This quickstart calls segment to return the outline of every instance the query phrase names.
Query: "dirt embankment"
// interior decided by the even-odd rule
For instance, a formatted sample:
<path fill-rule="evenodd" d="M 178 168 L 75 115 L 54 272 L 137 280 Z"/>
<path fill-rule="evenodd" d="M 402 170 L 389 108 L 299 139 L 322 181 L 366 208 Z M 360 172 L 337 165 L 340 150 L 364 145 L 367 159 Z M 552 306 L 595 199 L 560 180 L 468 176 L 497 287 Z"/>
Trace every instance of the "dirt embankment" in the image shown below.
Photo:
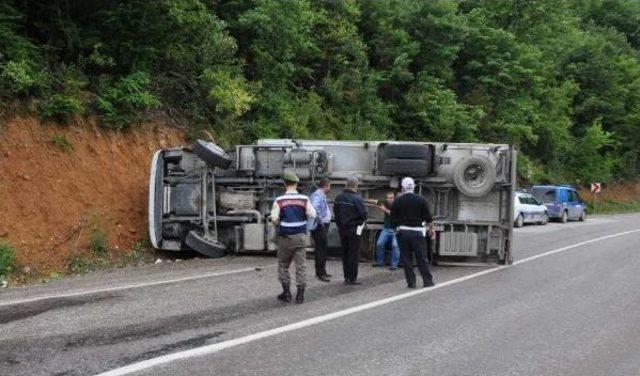
<path fill-rule="evenodd" d="M 106 233 L 112 253 L 129 251 L 133 244 L 146 239 L 147 198 L 149 166 L 153 152 L 160 148 L 185 144 L 184 135 L 175 129 L 156 125 L 146 125 L 124 132 L 104 131 L 90 124 L 67 126 L 42 125 L 36 118 L 17 118 L 0 125 L 0 236 L 16 247 L 18 265 L 43 272 L 63 269 L 71 256 L 87 251 L 92 227 Z"/>
<path fill-rule="evenodd" d="M 598 212 L 603 213 L 628 212 L 636 211 L 640 210 L 640 181 L 632 182 L 602 184 L 602 190 L 597 199 L 598 207 Z M 589 203 L 593 209 L 594 201 L 594 194 L 590 191 L 589 187 L 581 187 L 579 194 L 581 198 Z"/>

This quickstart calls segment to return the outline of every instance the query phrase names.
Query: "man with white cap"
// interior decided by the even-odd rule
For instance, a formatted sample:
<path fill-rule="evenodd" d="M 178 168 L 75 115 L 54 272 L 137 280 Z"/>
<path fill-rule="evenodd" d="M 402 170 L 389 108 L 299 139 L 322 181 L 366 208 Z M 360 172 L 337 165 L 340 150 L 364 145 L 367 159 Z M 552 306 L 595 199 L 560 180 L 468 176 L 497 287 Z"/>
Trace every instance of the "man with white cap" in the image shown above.
<path fill-rule="evenodd" d="M 415 183 L 413 179 L 409 177 L 405 177 L 401 182 L 402 190 L 402 194 L 397 198 L 393 202 L 390 215 L 392 224 L 398 227 L 398 232 L 397 236 L 406 279 L 409 288 L 416 288 L 416 277 L 413 270 L 414 256 L 417 262 L 420 273 L 423 280 L 423 287 L 430 287 L 434 285 L 433 277 L 429 269 L 427 253 L 427 241 L 426 237 L 427 233 L 432 239 L 435 235 L 434 223 L 426 200 L 421 196 L 414 193 L 415 187 Z"/>

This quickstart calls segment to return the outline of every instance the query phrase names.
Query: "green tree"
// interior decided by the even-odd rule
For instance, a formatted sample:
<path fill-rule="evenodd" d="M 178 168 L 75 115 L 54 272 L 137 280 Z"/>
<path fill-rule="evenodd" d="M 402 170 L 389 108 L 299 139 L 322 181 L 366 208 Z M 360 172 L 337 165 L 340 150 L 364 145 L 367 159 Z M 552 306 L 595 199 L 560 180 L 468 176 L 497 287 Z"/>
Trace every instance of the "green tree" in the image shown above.
<path fill-rule="evenodd" d="M 548 0 L 346 0 L 324 1 L 298 0 L 111 0 L 29 1 L 7 0 L 0 2 L 0 112 L 14 105 L 37 110 L 43 118 L 64 123 L 80 115 L 97 114 L 105 126 L 121 129 L 142 120 L 159 117 L 187 125 L 192 138 L 210 131 L 223 146 L 264 137 L 348 139 L 395 139 L 449 141 L 510 142 L 521 150 L 519 171 L 526 179 L 558 180 L 635 177 L 640 170 L 640 3 L 632 0 L 594 0 L 575 2 Z"/>

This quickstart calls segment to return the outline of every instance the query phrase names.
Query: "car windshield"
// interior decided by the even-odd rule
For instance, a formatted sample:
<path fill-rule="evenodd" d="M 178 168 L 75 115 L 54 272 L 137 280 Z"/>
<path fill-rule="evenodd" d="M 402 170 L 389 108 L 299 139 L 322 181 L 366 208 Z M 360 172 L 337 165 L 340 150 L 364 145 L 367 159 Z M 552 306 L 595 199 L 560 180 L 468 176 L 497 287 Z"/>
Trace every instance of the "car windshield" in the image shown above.
<path fill-rule="evenodd" d="M 533 196 L 538 200 L 543 203 L 553 202 L 556 200 L 555 193 L 556 190 L 553 188 L 533 188 L 532 191 Z"/>

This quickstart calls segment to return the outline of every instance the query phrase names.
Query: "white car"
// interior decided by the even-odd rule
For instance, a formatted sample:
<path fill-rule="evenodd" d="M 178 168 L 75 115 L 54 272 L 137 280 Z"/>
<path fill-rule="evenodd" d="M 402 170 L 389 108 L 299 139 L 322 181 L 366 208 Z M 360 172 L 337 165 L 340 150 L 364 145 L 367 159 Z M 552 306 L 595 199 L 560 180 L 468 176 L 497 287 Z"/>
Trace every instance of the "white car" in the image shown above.
<path fill-rule="evenodd" d="M 516 192 L 514 200 L 514 227 L 521 227 L 526 223 L 535 223 L 545 225 L 547 224 L 549 219 L 547 209 L 545 205 L 539 201 L 531 194 L 524 192 Z"/>

